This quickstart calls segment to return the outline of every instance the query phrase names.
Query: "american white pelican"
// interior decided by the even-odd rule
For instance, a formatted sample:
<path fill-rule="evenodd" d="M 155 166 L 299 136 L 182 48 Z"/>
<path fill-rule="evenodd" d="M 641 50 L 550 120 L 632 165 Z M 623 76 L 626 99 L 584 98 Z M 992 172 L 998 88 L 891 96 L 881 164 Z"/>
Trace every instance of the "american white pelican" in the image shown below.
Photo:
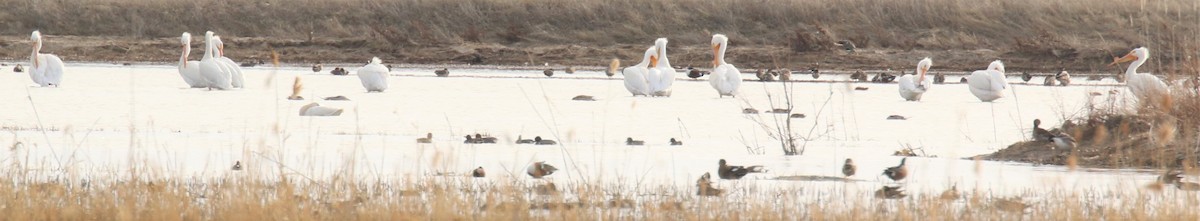
<path fill-rule="evenodd" d="M 1133 50 L 1126 55 L 1120 58 L 1114 58 L 1114 61 L 1109 65 L 1114 65 L 1125 62 L 1133 61 L 1127 69 L 1125 73 L 1126 84 L 1132 93 L 1140 99 L 1156 99 L 1165 96 L 1169 96 L 1169 90 L 1166 84 L 1157 77 L 1149 73 L 1137 73 L 1137 68 L 1144 64 L 1149 57 L 1149 50 L 1144 47 L 1140 47 Z"/>
<path fill-rule="evenodd" d="M 728 39 L 725 35 L 717 34 L 713 36 L 711 43 L 714 51 L 714 58 L 713 62 L 714 68 L 711 72 L 708 80 L 713 88 L 719 93 L 719 97 L 730 96 L 735 96 L 742 80 L 740 72 L 734 65 L 726 63 L 724 58 L 728 45 Z"/>
<path fill-rule="evenodd" d="M 642 95 L 647 97 L 650 93 L 649 83 L 646 77 L 652 75 L 651 72 L 656 72 L 659 70 L 653 68 L 657 62 L 657 53 L 656 48 L 652 46 L 647 49 L 644 54 L 643 59 L 640 63 L 633 65 L 622 70 L 625 86 L 630 93 L 634 96 Z"/>
<path fill-rule="evenodd" d="M 206 82 L 200 75 L 199 65 L 199 61 L 191 61 L 187 60 L 190 53 L 190 49 L 191 37 L 190 33 L 184 32 L 181 37 L 182 53 L 179 63 L 178 71 L 185 82 L 192 88 L 202 88 L 207 87 Z"/>
<path fill-rule="evenodd" d="M 653 79 L 649 78 L 651 95 L 654 96 L 665 96 L 669 97 L 671 94 L 671 88 L 675 79 L 676 71 L 671 64 L 667 56 L 667 45 L 668 41 L 667 38 L 658 38 L 655 42 L 655 47 L 657 50 L 657 61 L 654 68 L 658 70 L 657 76 L 653 76 Z"/>
<path fill-rule="evenodd" d="M 920 101 L 920 100 L 925 92 L 932 87 L 933 83 L 932 79 L 925 77 L 932 64 L 931 58 L 924 58 L 918 62 L 915 74 L 917 76 L 911 75 L 904 75 L 899 78 L 899 93 L 906 101 Z"/>
<path fill-rule="evenodd" d="M 207 87 L 211 89 L 227 90 L 232 88 L 231 82 L 231 74 L 225 70 L 215 56 L 215 51 L 216 49 L 213 38 L 213 32 L 209 31 L 205 33 L 205 52 L 199 64 L 200 75 L 205 79 Z"/>
<path fill-rule="evenodd" d="M 231 79 L 231 85 L 235 88 L 243 88 L 244 84 L 244 78 L 241 71 L 240 67 L 237 63 L 230 59 L 224 56 L 224 46 L 223 42 L 219 36 L 214 36 L 214 43 L 217 48 L 217 61 L 227 68 L 230 73 Z"/>
<path fill-rule="evenodd" d="M 370 62 L 370 63 L 359 69 L 357 73 L 365 89 L 369 92 L 382 92 L 388 88 L 388 84 L 387 79 L 388 71 L 387 67 L 383 65 L 381 60 L 377 57 L 373 57 Z"/>
<path fill-rule="evenodd" d="M 44 87 L 48 87 L 52 86 L 56 87 L 60 86 L 64 69 L 64 63 L 58 56 L 51 54 L 44 54 L 40 53 L 40 49 L 42 46 L 42 41 L 40 31 L 33 31 L 31 37 L 34 44 L 31 57 L 31 66 L 29 73 L 32 80 L 40 86 Z"/>
<path fill-rule="evenodd" d="M 300 116 L 340 116 L 344 109 L 321 106 L 317 103 L 314 102 L 307 105 L 301 107 L 299 113 Z"/>
<path fill-rule="evenodd" d="M 1009 83 L 1006 80 L 1003 63 L 999 60 L 991 62 L 987 70 L 981 70 L 975 71 L 968 77 L 967 82 L 970 91 L 983 102 L 990 102 L 1003 97 L 1003 92 L 1009 87 Z"/>

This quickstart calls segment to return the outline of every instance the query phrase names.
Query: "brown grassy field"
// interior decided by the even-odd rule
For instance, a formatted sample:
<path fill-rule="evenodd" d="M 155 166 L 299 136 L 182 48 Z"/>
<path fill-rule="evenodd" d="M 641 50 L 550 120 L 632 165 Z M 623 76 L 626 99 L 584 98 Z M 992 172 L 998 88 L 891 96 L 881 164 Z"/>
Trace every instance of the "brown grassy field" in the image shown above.
<path fill-rule="evenodd" d="M 1137 44 L 1151 48 L 1154 57 L 1145 69 L 1160 73 L 1196 73 L 1197 38 L 1200 34 L 1200 3 L 1187 0 L 1140 1 L 1116 0 L 991 0 L 969 1 L 939 0 L 789 0 L 733 1 L 590 0 L 584 1 L 528 0 L 478 0 L 456 1 L 380 0 L 353 1 L 347 0 L 83 0 L 75 1 L 0 1 L 0 34 L 8 36 L 2 40 L 3 56 L 12 60 L 27 57 L 28 44 L 20 44 L 35 28 L 50 36 L 47 49 L 67 55 L 66 60 L 101 61 L 171 61 L 178 55 L 172 43 L 181 32 L 201 33 L 210 29 L 226 36 L 231 48 L 230 56 L 239 59 L 265 59 L 271 49 L 282 51 L 285 62 L 362 62 L 377 55 L 392 63 L 558 64 L 602 66 L 615 57 L 629 63 L 657 37 L 670 37 L 674 64 L 704 66 L 711 57 L 707 44 L 712 33 L 723 33 L 732 37 L 731 61 L 745 68 L 786 67 L 798 70 L 816 66 L 831 69 L 906 69 L 923 56 L 935 57 L 935 70 L 971 70 L 983 68 L 989 60 L 1004 59 L 1012 71 L 1056 71 L 1064 68 L 1077 71 L 1110 73 L 1118 70 L 1104 66 L 1111 56 L 1118 56 Z M 839 52 L 833 42 L 851 39 L 860 49 L 855 53 Z M 66 43 L 60 36 L 81 36 Z"/>

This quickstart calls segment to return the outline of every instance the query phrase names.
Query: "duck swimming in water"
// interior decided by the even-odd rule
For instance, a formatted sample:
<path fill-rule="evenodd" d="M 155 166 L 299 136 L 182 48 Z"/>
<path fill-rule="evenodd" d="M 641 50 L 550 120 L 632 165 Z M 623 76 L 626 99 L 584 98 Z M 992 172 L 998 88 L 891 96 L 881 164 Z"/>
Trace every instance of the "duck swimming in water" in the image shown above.
<path fill-rule="evenodd" d="M 744 166 L 738 166 L 728 165 L 725 159 L 720 159 L 719 162 L 718 172 L 718 176 L 722 179 L 739 179 L 745 176 L 750 173 L 760 173 L 765 172 L 765 168 L 760 165 L 746 167 Z"/>

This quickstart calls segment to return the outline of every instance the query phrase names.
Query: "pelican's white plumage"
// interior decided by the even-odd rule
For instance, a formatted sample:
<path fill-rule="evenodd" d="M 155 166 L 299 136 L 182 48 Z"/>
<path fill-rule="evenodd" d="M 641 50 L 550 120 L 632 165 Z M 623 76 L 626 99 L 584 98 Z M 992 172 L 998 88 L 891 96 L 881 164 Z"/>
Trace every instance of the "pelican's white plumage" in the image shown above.
<path fill-rule="evenodd" d="M 971 92 L 982 101 L 986 102 L 990 102 L 1003 97 L 1003 93 L 1010 86 L 1006 79 L 1003 63 L 999 60 L 991 62 L 987 70 L 982 70 L 974 71 L 968 78 L 968 86 Z"/>
<path fill-rule="evenodd" d="M 365 89 L 369 92 L 382 92 L 388 88 L 388 84 L 387 79 L 388 71 L 387 67 L 383 65 L 381 60 L 377 57 L 373 57 L 369 63 L 358 70 L 357 74 L 361 81 Z"/>
<path fill-rule="evenodd" d="M 206 81 L 200 74 L 199 61 L 191 60 L 192 61 L 187 60 L 190 53 L 190 49 L 191 37 L 190 33 L 184 32 L 181 37 L 182 53 L 179 63 L 178 70 L 184 81 L 192 88 L 202 88 L 207 87 Z"/>
<path fill-rule="evenodd" d="M 225 71 L 215 57 L 215 48 L 213 38 L 213 32 L 209 31 L 205 33 L 205 52 L 199 64 L 199 68 L 200 74 L 206 82 L 208 88 L 213 89 L 227 90 L 232 88 L 231 81 L 230 83 L 231 77 L 230 73 Z"/>
<path fill-rule="evenodd" d="M 32 66 L 28 72 L 33 81 L 40 86 L 44 87 L 48 87 L 52 86 L 57 87 L 61 85 L 64 69 L 64 63 L 58 56 L 51 54 L 44 54 L 39 52 L 42 46 L 42 39 L 39 31 L 33 31 L 31 35 L 31 41 L 33 41 L 33 48 L 31 58 L 31 66 Z"/>
<path fill-rule="evenodd" d="M 340 116 L 344 109 L 321 106 L 317 103 L 314 102 L 307 105 L 301 107 L 299 112 L 300 116 Z"/>
<path fill-rule="evenodd" d="M 720 97 L 729 96 L 735 96 L 742 80 L 740 72 L 734 65 L 726 63 L 724 58 L 728 45 L 728 39 L 725 35 L 717 34 L 712 37 L 712 45 L 714 52 L 714 58 L 713 62 L 714 68 L 711 72 L 708 80 L 714 89 L 716 89 Z"/>
<path fill-rule="evenodd" d="M 899 93 L 906 101 L 920 101 L 922 96 L 928 89 L 932 87 L 933 83 L 931 78 L 925 77 L 932 64 L 931 58 L 924 58 L 918 62 L 917 68 L 914 75 L 904 75 L 899 78 Z"/>
<path fill-rule="evenodd" d="M 648 77 L 650 85 L 651 96 L 671 96 L 671 88 L 675 79 L 676 72 L 667 57 L 667 45 L 668 41 L 667 38 L 658 38 L 655 42 L 655 46 L 657 50 L 657 62 L 653 68 L 658 70 L 657 76 Z"/>
<path fill-rule="evenodd" d="M 650 86 L 647 77 L 657 75 L 658 70 L 653 68 L 657 62 L 657 52 L 656 47 L 651 46 L 645 52 L 641 62 L 632 66 L 626 68 L 622 70 L 625 86 L 630 93 L 634 96 L 640 95 L 645 96 L 650 95 Z"/>
<path fill-rule="evenodd" d="M 1149 50 L 1144 47 L 1140 47 L 1133 50 L 1126 55 L 1120 58 L 1115 58 L 1111 65 L 1113 65 L 1124 62 L 1133 61 L 1127 69 L 1125 73 L 1126 84 L 1130 91 L 1141 100 L 1151 99 L 1152 100 L 1165 96 L 1169 96 L 1169 89 L 1166 84 L 1157 77 L 1149 73 L 1136 73 L 1137 69 L 1147 61 L 1149 57 Z"/>
<path fill-rule="evenodd" d="M 214 36 L 214 44 L 216 45 L 217 51 L 216 57 L 218 62 L 229 71 L 231 79 L 230 81 L 232 86 L 235 88 L 244 88 L 244 78 L 241 71 L 240 67 L 237 63 L 230 59 L 224 56 L 224 46 L 223 42 L 219 36 Z"/>

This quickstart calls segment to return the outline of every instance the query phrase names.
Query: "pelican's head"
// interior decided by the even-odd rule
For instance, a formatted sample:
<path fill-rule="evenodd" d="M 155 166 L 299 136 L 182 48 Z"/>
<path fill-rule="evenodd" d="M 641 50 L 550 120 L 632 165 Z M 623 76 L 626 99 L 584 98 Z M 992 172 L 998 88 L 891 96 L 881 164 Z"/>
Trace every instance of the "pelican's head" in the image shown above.
<path fill-rule="evenodd" d="M 35 30 L 35 31 L 32 32 L 31 37 L 31 41 L 38 41 L 42 38 L 41 37 L 40 31 Z"/>
<path fill-rule="evenodd" d="M 923 77 L 928 71 L 931 67 L 932 66 L 932 62 L 931 58 L 926 57 L 918 62 L 917 71 L 918 75 Z"/>
<path fill-rule="evenodd" d="M 1145 47 L 1139 47 L 1134 49 L 1124 56 L 1119 58 L 1114 58 L 1114 61 L 1108 65 L 1115 65 L 1121 63 L 1144 59 L 1148 58 L 1149 50 Z"/>
<path fill-rule="evenodd" d="M 1004 64 L 999 60 L 996 60 L 989 64 L 988 69 L 989 70 L 994 70 L 1003 73 L 1005 72 Z"/>
<path fill-rule="evenodd" d="M 713 60 L 712 62 L 714 67 L 718 66 L 718 57 L 721 49 L 728 44 L 728 39 L 725 35 L 721 34 L 715 34 L 712 38 L 711 44 L 713 49 Z"/>
<path fill-rule="evenodd" d="M 186 32 L 184 32 L 181 37 L 181 44 L 186 45 L 190 43 L 191 41 L 191 37 L 190 33 Z"/>
<path fill-rule="evenodd" d="M 217 47 L 218 55 L 219 55 L 223 56 L 224 52 L 224 47 L 222 40 L 221 40 L 219 35 L 214 35 L 212 39 L 213 39 L 213 44 Z"/>
<path fill-rule="evenodd" d="M 667 46 L 668 41 L 667 38 L 657 38 L 655 42 L 655 47 L 657 47 L 659 56 L 663 56 L 664 53 L 665 55 L 665 50 Z"/>
<path fill-rule="evenodd" d="M 370 62 L 370 64 L 382 64 L 382 63 L 381 59 L 377 57 L 373 57 Z"/>
<path fill-rule="evenodd" d="M 205 36 L 206 40 L 208 39 L 212 39 L 214 35 L 214 32 L 210 31 L 206 31 Z"/>
<path fill-rule="evenodd" d="M 650 62 L 645 64 L 649 67 L 655 67 L 657 60 L 657 47 L 652 46 L 647 49 L 646 50 L 643 57 L 643 61 L 646 62 Z"/>

